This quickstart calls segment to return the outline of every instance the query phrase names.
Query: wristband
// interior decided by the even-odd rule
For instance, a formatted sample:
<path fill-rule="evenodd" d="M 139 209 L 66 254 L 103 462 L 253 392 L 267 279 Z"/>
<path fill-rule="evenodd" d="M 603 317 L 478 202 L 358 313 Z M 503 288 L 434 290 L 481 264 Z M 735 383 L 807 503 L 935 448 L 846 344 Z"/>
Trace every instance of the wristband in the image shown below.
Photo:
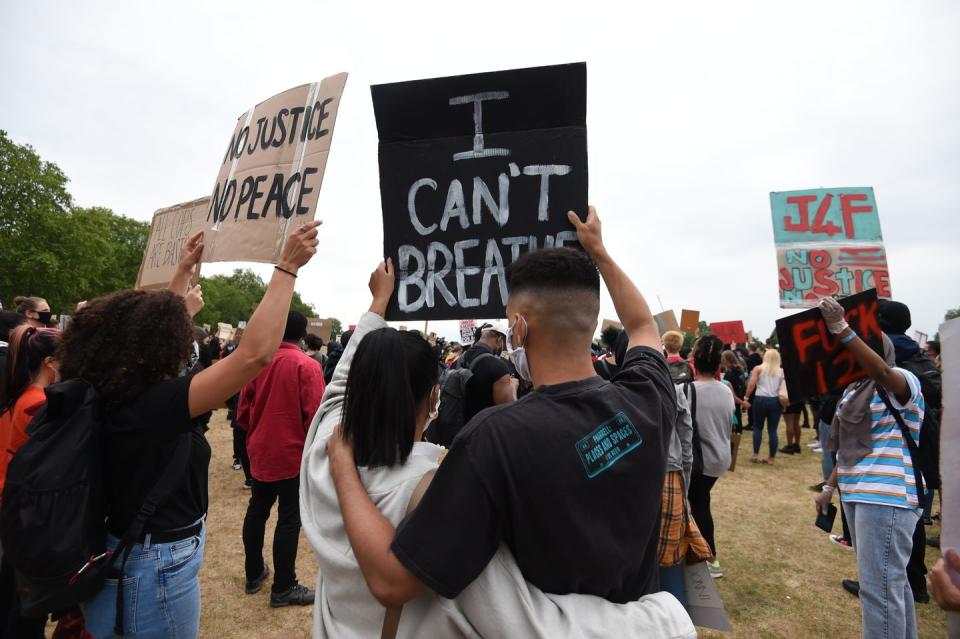
<path fill-rule="evenodd" d="M 290 271 L 279 266 L 274 265 L 276 266 L 273 267 L 277 270 L 287 274 L 293 277 L 293 278 L 297 278 L 297 274 L 294 273 Z"/>
<path fill-rule="evenodd" d="M 852 341 L 857 335 L 851 328 L 850 334 L 840 339 L 840 344 L 845 345 Z"/>
<path fill-rule="evenodd" d="M 825 484 L 822 488 L 822 492 L 827 493 L 832 497 L 836 490 L 833 486 L 827 485 Z"/>

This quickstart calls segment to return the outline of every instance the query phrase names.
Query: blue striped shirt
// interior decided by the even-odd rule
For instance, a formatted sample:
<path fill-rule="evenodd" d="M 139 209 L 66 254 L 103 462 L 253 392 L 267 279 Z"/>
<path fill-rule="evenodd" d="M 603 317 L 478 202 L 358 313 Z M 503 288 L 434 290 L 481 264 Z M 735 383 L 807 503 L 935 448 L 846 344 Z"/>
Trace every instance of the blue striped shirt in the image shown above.
<path fill-rule="evenodd" d="M 872 452 L 850 467 L 839 465 L 838 474 L 841 501 L 885 505 L 903 508 L 915 508 L 919 506 L 911 457 L 895 418 L 887 408 L 880 396 L 875 392 L 871 401 L 872 423 Z M 908 382 L 911 396 L 908 402 L 901 405 L 891 393 L 887 393 L 892 405 L 898 408 L 911 436 L 918 445 L 925 407 L 919 380 L 914 374 L 904 369 L 895 368 Z M 838 404 L 837 411 L 841 413 L 851 394 L 849 389 Z"/>

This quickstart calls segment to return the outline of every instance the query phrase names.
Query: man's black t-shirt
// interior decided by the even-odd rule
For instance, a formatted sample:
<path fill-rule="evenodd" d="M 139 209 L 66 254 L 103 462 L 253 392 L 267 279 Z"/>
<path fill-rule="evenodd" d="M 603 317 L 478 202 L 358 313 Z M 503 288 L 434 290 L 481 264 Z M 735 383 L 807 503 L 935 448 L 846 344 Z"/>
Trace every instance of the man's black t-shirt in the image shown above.
<path fill-rule="evenodd" d="M 589 593 L 616 602 L 628 602 L 658 590 L 658 538 L 666 453 L 676 415 L 675 391 L 663 356 L 652 348 L 640 347 L 630 350 L 614 383 L 597 377 L 551 386 L 541 386 L 518 402 L 483 410 L 459 435 L 416 511 L 400 526 L 391 548 L 400 561 L 427 586 L 444 597 L 454 598 L 482 571 L 502 541 L 510 548 L 525 578 L 548 593 Z"/>
<path fill-rule="evenodd" d="M 154 385 L 133 402 L 108 414 L 105 442 L 104 475 L 107 494 L 109 528 L 114 534 L 123 533 L 130 524 L 170 458 L 178 437 L 190 437 L 190 457 L 187 471 L 177 487 L 146 524 L 146 530 L 152 532 L 177 529 L 194 523 L 208 511 L 208 472 L 211 450 L 201 427 L 189 415 L 188 399 L 191 376 L 162 381 Z"/>
<path fill-rule="evenodd" d="M 494 405 L 493 386 L 502 377 L 510 375 L 510 368 L 505 360 L 489 352 L 489 356 L 477 356 L 472 361 L 471 369 L 472 375 L 466 384 L 464 402 L 464 424 L 468 423 L 471 419 L 481 411 Z"/>

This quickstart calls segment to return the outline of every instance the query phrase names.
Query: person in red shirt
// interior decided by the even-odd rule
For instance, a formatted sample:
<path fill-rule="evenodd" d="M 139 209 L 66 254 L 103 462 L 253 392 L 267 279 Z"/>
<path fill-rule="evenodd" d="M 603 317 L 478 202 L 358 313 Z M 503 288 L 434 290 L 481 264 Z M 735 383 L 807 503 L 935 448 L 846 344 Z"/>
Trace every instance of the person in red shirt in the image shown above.
<path fill-rule="evenodd" d="M 300 350 L 299 343 L 306 334 L 307 321 L 304 315 L 290 310 L 283 340 L 270 365 L 241 390 L 237 411 L 237 423 L 247 431 L 246 443 L 252 477 L 251 496 L 243 526 L 243 540 L 245 552 L 246 592 L 252 594 L 258 593 L 270 572 L 262 555 L 266 522 L 274 503 L 278 502 L 278 519 L 274 533 L 273 552 L 275 572 L 271 593 L 271 606 L 310 605 L 314 599 L 314 591 L 298 584 L 295 569 L 300 527 L 299 492 L 300 464 L 307 432 L 325 389 L 323 373 L 320 364 Z"/>

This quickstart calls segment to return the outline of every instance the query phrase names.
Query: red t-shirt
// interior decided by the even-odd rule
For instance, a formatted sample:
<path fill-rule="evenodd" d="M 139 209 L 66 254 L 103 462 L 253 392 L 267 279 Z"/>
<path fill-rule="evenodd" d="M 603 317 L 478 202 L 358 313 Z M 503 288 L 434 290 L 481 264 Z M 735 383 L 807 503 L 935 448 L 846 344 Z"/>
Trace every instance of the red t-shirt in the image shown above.
<path fill-rule="evenodd" d="M 293 344 L 284 341 L 280 346 L 271 364 L 241 390 L 236 423 L 247 430 L 247 448 L 252 476 L 260 482 L 275 482 L 298 476 L 306 435 L 325 389 L 322 367 Z"/>
<path fill-rule="evenodd" d="M 45 390 L 30 384 L 11 409 L 0 415 L 0 503 L 2 503 L 2 494 L 5 483 L 5 478 L 9 464 L 14 454 L 28 439 L 25 430 L 37 408 L 46 401 Z"/>

